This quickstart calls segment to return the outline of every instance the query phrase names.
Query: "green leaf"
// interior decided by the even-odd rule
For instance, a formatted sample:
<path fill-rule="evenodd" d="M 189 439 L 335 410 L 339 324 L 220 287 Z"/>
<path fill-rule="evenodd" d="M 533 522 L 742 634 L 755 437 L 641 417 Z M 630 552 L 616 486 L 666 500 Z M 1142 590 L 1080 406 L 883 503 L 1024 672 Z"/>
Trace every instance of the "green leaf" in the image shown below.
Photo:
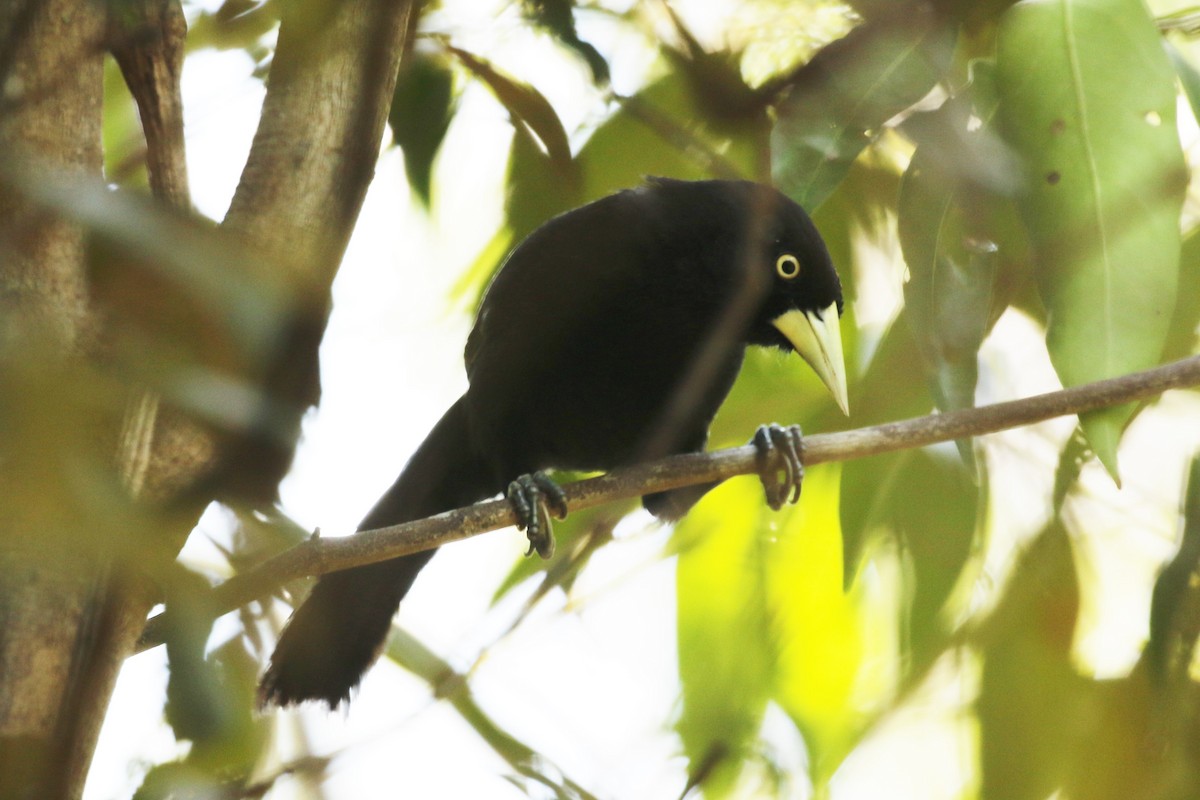
<path fill-rule="evenodd" d="M 1017 3 L 1003 17 L 998 40 L 998 82 L 1003 126 L 1008 141 L 1024 161 L 1026 184 L 1019 200 L 1035 253 L 1037 283 L 1048 314 L 1047 343 L 1053 365 L 1065 386 L 1112 377 L 1154 365 L 1161 355 L 1175 298 L 1180 242 L 1179 223 L 1186 173 L 1176 127 L 1174 75 L 1153 22 L 1140 0 L 1059 0 Z M 1128 405 L 1085 414 L 1081 421 L 1092 446 L 1115 480 L 1119 437 L 1135 410 Z"/>
<path fill-rule="evenodd" d="M 1200 340 L 1197 335 L 1200 324 L 1200 237 L 1194 229 L 1182 245 L 1180 260 L 1176 306 L 1169 328 L 1163 356 L 1165 361 L 1175 360 L 1195 354 L 1200 348 Z"/>
<path fill-rule="evenodd" d="M 1086 754 L 1082 745 L 1091 685 L 1072 668 L 1070 654 L 1079 608 L 1079 590 L 1072 551 L 1065 531 L 1057 518 L 1037 537 L 1021 557 L 998 607 L 986 624 L 982 652 L 984 660 L 977 710 L 980 732 L 981 796 L 993 800 L 1043 800 L 1061 787 L 1073 763 Z"/>
<path fill-rule="evenodd" d="M 764 125 L 723 126 L 719 134 L 697 120 L 704 120 L 686 76 L 670 71 L 630 98 L 626 98 L 614 114 L 597 128 L 572 161 L 562 162 L 549 155 L 526 126 L 517 125 L 510 156 L 505 230 L 499 232 L 453 291 L 464 296 L 484 285 L 512 243 L 520 241 L 550 217 L 622 189 L 640 185 L 646 176 L 659 175 L 695 180 L 730 174 L 745 177 L 754 176 L 767 131 Z"/>
<path fill-rule="evenodd" d="M 1007 304 L 1014 285 L 1024 282 L 1026 257 L 1023 238 L 1014 228 L 1011 202 L 1002 194 L 1012 188 L 1012 155 L 995 136 L 989 124 L 996 107 L 990 69 L 977 64 L 972 87 L 934 112 L 913 116 L 904 129 L 919 145 L 904 175 L 898 205 L 899 238 L 910 278 L 903 287 L 907 314 L 938 407 L 943 410 L 973 407 L 978 373 L 977 354 L 983 340 Z M 956 442 L 966 465 L 975 473 L 974 449 L 970 439 Z"/>
<path fill-rule="evenodd" d="M 973 406 L 977 372 L 976 354 L 987 330 L 995 268 L 994 250 L 979 244 L 968 233 L 968 223 L 954 195 L 952 183 L 932 165 L 936 157 L 920 147 L 909 166 L 899 201 L 899 224 L 900 240 L 909 274 L 904 291 L 907 316 L 927 368 L 928 377 L 939 408 L 949 410 Z M 969 441 L 961 441 L 959 447 L 965 461 L 973 465 L 973 450 Z"/>
<path fill-rule="evenodd" d="M 1193 116 L 1200 120 L 1200 72 L 1194 67 L 1183 53 L 1170 40 L 1164 40 L 1165 48 L 1192 110 Z"/>
<path fill-rule="evenodd" d="M 818 208 L 847 173 L 852 163 L 888 120 L 925 96 L 941 76 L 956 38 L 953 29 L 942 24 L 932 12 L 909 9 L 904 14 L 869 20 L 826 47 L 795 74 L 790 91 L 778 109 L 778 120 L 771 137 L 774 183 L 809 211 Z"/>
<path fill-rule="evenodd" d="M 909 311 L 905 308 L 884 336 L 856 390 L 850 394 L 856 425 L 865 426 L 929 413 L 935 404 L 927 382 L 913 379 L 913 365 L 921 359 L 907 316 Z M 872 538 L 886 531 L 892 513 L 907 513 L 897 508 L 912 505 L 911 496 L 895 491 L 895 482 L 903 477 L 901 467 L 908 456 L 902 453 L 858 460 L 846 464 L 843 473 L 841 519 L 844 553 L 844 580 L 848 583 L 857 570 L 859 560 Z M 951 524 L 950 542 L 969 542 L 968 532 L 961 525 Z M 941 531 L 940 523 L 959 517 L 955 514 L 940 519 L 931 506 L 928 511 L 935 531 Z M 952 494 L 952 505 L 975 501 L 973 492 L 969 501 L 964 494 Z M 918 504 L 917 511 L 927 507 Z"/>
<path fill-rule="evenodd" d="M 578 160 L 583 174 L 584 195 L 588 199 L 598 198 L 619 189 L 637 185 L 649 174 L 690 180 L 718 177 L 752 178 L 762 173 L 760 155 L 764 148 L 766 129 L 764 121 L 722 125 L 719 132 L 706 122 L 707 117 L 688 77 L 678 68 L 667 72 L 632 97 L 625 99 L 618 110 L 596 130 L 579 152 Z"/>
<path fill-rule="evenodd" d="M 144 190 L 148 185 L 148 175 L 146 165 L 146 146 L 136 105 L 115 60 L 106 58 L 104 68 L 104 97 L 102 134 L 105 163 L 104 174 L 109 181 L 125 187 L 137 187 Z"/>
<path fill-rule="evenodd" d="M 405 169 L 410 185 L 426 208 L 430 206 L 430 183 L 433 161 L 449 127 L 454 112 L 453 73 L 443 59 L 427 55 L 416 55 L 402 63 L 393 96 L 388 118 L 395 143 L 402 149 L 405 159 Z"/>
<path fill-rule="evenodd" d="M 557 114 L 545 97 L 535 88 L 499 71 L 484 59 L 456 47 L 447 47 L 448 51 L 455 55 L 466 68 L 488 86 L 496 97 L 515 119 L 527 127 L 537 138 L 556 167 L 562 170 L 570 170 L 571 154 L 567 135 Z"/>
<path fill-rule="evenodd" d="M 669 13 L 674 31 L 680 41 L 680 48 L 665 47 L 663 53 L 673 67 L 686 77 L 703 118 L 716 128 L 728 126 L 736 127 L 747 120 L 762 119 L 771 92 L 761 92 L 751 88 L 742 75 L 743 53 L 729 49 L 708 51 L 675 13 Z"/>
<path fill-rule="evenodd" d="M 747 444 L 758 425 L 773 421 L 789 424 L 800 424 L 806 432 L 826 431 L 847 426 L 845 418 L 812 370 L 799 357 L 762 348 L 748 348 L 741 371 L 729 395 L 719 410 L 710 432 L 709 449 Z M 852 320 L 843 316 L 842 323 L 844 331 L 853 331 Z M 843 344 L 851 337 L 845 334 Z"/>
<path fill-rule="evenodd" d="M 191 741 L 190 750 L 180 762 L 178 772 L 166 771 L 156 781 L 191 772 L 194 780 L 228 781 L 245 779 L 261 756 L 269 726 L 266 720 L 253 712 L 258 664 L 241 637 L 235 637 L 207 656 L 204 648 L 213 624 L 205 603 L 210 594 L 210 584 L 197 574 L 176 565 L 168 582 L 169 627 L 165 638 L 170 671 L 169 675 L 164 716 L 179 741 Z M 151 792 L 149 778 L 141 791 Z"/>
<path fill-rule="evenodd" d="M 524 127 L 517 127 L 514 134 L 507 176 L 508 193 L 505 200 L 506 221 L 513 235 L 513 240 L 519 242 L 550 218 L 580 205 L 584 200 L 580 197 L 577 165 L 573 162 L 559 163 L 539 148 L 533 136 Z"/>
<path fill-rule="evenodd" d="M 691 780 L 703 782 L 706 797 L 723 797 L 731 790 L 742 762 L 755 743 L 773 680 L 774 651 L 768 623 L 766 591 L 763 583 L 767 548 L 761 487 L 752 480 L 731 480 L 709 493 L 676 528 L 677 566 L 678 659 L 682 689 L 682 708 L 677 727 L 689 765 Z"/>
<path fill-rule="evenodd" d="M 862 542 L 883 535 L 895 537 L 909 566 L 905 588 L 907 603 L 904 610 L 908 639 L 905 643 L 913 670 L 921 670 L 929 659 L 939 655 L 948 627 L 943 614 L 947 601 L 959 581 L 975 547 L 984 507 L 980 500 L 982 494 L 959 459 L 933 447 L 861 459 L 848 463 L 843 470 L 842 501 L 842 523 Z M 918 502 L 914 498 L 927 498 L 931 502 Z"/>
<path fill-rule="evenodd" d="M 282 3 L 277 0 L 267 0 L 261 3 L 254 0 L 226 0 L 215 12 L 203 11 L 188 23 L 187 46 L 189 50 L 212 48 L 219 50 L 244 50 L 259 64 L 274 50 L 266 48 L 261 40 L 279 26 Z"/>
<path fill-rule="evenodd" d="M 863 724 L 865 710 L 878 702 L 887 688 L 880 668 L 894 653 L 884 651 L 889 637 L 873 636 L 869 617 L 859 597 L 843 591 L 841 533 L 838 525 L 840 465 L 821 465 L 808 470 L 800 503 L 775 516 L 776 531 L 765 567 L 773 645 L 776 651 L 774 698 L 803 733 L 809 754 L 810 774 L 815 786 L 825 786 L 857 739 Z"/>
<path fill-rule="evenodd" d="M 1200 587 L 1194 578 L 1200 571 L 1200 455 L 1192 460 L 1186 487 L 1183 508 L 1185 522 L 1179 550 L 1157 579 L 1153 591 L 1150 618 L 1150 634 L 1144 654 L 1155 678 L 1164 683 L 1173 680 L 1186 679 L 1200 635 Z"/>

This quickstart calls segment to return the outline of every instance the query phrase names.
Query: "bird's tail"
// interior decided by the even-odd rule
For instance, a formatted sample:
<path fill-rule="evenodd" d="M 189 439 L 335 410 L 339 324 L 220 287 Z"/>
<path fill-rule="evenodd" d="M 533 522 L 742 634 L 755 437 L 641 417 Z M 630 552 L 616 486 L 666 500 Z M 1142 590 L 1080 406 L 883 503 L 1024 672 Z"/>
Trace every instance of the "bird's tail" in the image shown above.
<path fill-rule="evenodd" d="M 384 647 L 395 610 L 434 551 L 428 551 L 321 576 L 307 600 L 293 613 L 277 644 L 260 686 L 260 703 L 285 705 L 307 700 L 323 700 L 333 708 L 346 699 Z M 360 531 L 414 520 L 484 499 L 498 492 L 500 487 L 472 446 L 463 398 L 448 410 L 410 460 L 398 478 L 361 523 Z"/>

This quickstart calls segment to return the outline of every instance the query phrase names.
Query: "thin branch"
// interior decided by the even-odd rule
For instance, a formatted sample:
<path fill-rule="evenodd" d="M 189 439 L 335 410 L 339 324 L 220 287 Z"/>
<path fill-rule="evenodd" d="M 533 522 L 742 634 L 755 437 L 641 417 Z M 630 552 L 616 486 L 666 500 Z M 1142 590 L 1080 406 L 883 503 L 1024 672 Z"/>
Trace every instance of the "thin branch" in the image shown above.
<path fill-rule="evenodd" d="M 1050 419 L 1155 397 L 1167 390 L 1200 385 L 1200 355 L 1144 371 L 1013 401 L 840 432 L 805 436 L 803 461 L 807 465 L 848 460 L 1006 430 Z M 331 539 L 313 537 L 214 588 L 211 609 L 215 616 L 267 595 L 289 580 L 381 561 L 430 549 L 515 524 L 514 514 L 507 500 L 493 500 L 407 523 Z M 755 450 L 751 445 L 710 452 L 680 455 L 625 468 L 564 486 L 570 510 L 577 511 L 613 501 L 757 472 Z M 149 621 L 138 650 L 162 643 L 162 614 Z"/>

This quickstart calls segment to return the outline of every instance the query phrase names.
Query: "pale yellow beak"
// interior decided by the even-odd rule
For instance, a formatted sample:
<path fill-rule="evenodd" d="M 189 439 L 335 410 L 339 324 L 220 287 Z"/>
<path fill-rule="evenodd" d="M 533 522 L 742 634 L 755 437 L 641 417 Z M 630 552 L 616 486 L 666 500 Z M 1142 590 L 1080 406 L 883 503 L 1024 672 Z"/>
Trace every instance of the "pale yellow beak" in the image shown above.
<path fill-rule="evenodd" d="M 773 320 L 773 324 L 788 340 L 800 355 L 813 369 L 828 389 L 843 412 L 848 415 L 848 397 L 838 311 L 836 303 L 818 313 L 795 310 L 786 312 Z"/>

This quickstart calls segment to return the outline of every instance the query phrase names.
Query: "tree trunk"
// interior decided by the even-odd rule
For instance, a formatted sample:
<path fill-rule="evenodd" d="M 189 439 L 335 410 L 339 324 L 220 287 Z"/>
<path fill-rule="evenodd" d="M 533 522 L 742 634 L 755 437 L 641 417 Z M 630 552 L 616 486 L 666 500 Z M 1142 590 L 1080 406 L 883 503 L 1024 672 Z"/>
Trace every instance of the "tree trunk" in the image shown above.
<path fill-rule="evenodd" d="M 86 763 L 71 751 L 90 746 L 71 733 L 76 727 L 68 717 L 84 703 L 73 689 L 84 668 L 77 657 L 95 630 L 97 589 L 104 577 L 84 568 L 77 543 L 88 541 L 70 504 L 39 490 L 38 471 L 55 468 L 56 442 L 45 443 L 45 453 L 5 437 L 6 457 L 0 483 L 0 697 L 0 795 L 59 797 L 67 785 L 80 784 Z M 8 169 L 45 169 L 92 177 L 100 175 L 102 72 L 104 18 L 100 5 L 76 0 L 30 0 L 0 4 L 0 152 Z M 46 385 L 27 372 L 14 379 L 13 371 L 42 359 L 42 369 L 66 373 L 86 354 L 93 332 L 83 272 L 84 231 L 72 222 L 45 214 L 17 193 L 0 189 L 0 362 L 9 374 L 6 389 L 35 393 Z M 86 439 L 103 439 L 102 431 L 90 425 L 71 434 Z M 8 396 L 3 411 L 11 414 L 14 397 Z"/>

